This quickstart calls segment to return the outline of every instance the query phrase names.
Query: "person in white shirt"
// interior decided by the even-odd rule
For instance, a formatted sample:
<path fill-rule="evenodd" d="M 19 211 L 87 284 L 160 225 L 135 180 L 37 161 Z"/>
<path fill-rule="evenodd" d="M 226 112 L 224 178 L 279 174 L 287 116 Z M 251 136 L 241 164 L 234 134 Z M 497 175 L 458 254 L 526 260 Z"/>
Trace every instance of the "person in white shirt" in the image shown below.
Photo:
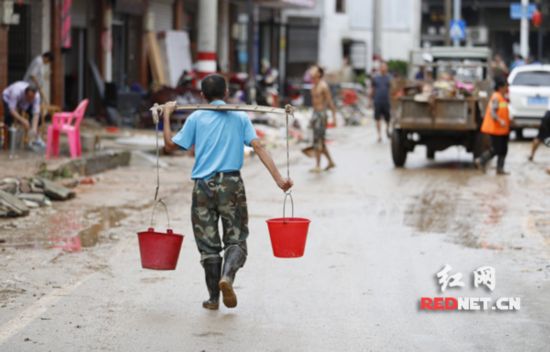
<path fill-rule="evenodd" d="M 51 52 L 46 52 L 34 58 L 28 68 L 22 80 L 34 85 L 42 92 L 42 88 L 44 87 L 44 81 L 45 67 L 50 64 L 53 60 L 54 56 Z"/>
<path fill-rule="evenodd" d="M 4 108 L 4 122 L 9 128 L 16 120 L 26 131 L 30 130 L 33 141 L 30 145 L 39 144 L 43 144 L 40 139 L 38 133 L 38 126 L 40 114 L 40 94 L 37 87 L 24 81 L 17 81 L 3 90 L 2 97 Z M 24 111 L 30 116 L 32 116 L 32 125 L 23 115 Z"/>

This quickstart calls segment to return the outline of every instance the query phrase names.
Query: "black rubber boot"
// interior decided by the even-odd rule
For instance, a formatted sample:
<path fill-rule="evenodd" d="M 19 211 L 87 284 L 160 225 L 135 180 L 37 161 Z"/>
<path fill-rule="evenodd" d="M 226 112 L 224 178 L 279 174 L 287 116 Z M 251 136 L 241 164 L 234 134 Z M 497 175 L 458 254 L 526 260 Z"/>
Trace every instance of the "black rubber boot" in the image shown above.
<path fill-rule="evenodd" d="M 233 288 L 233 283 L 237 272 L 244 264 L 246 260 L 246 253 L 241 247 L 234 245 L 226 248 L 224 258 L 222 273 L 222 277 L 219 283 L 219 288 L 222 292 L 224 305 L 229 308 L 237 307 L 237 298 Z"/>
<path fill-rule="evenodd" d="M 206 283 L 209 294 L 209 299 L 203 302 L 203 308 L 213 310 L 217 310 L 219 307 L 219 298 L 220 294 L 219 287 L 219 283 L 221 275 L 221 269 L 222 263 L 221 258 L 209 258 L 204 260 L 202 264 L 205 271 L 205 275 Z"/>
<path fill-rule="evenodd" d="M 505 157 L 503 156 L 498 156 L 497 161 L 497 175 L 509 175 L 509 173 L 504 170 Z"/>
<path fill-rule="evenodd" d="M 488 150 L 483 153 L 482 154 L 479 158 L 475 160 L 475 164 L 476 168 L 482 171 L 482 172 L 486 172 L 486 167 L 487 163 L 491 160 L 493 156 L 491 151 Z"/>

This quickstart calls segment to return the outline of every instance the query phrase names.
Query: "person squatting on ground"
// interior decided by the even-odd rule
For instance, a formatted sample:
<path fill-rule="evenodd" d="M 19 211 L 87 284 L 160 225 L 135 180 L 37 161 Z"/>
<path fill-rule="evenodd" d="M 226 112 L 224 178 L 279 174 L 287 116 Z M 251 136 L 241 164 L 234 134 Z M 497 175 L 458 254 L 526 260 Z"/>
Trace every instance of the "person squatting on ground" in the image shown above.
<path fill-rule="evenodd" d="M 320 67 L 316 65 L 311 68 L 310 72 L 313 85 L 311 92 L 313 109 L 313 115 L 311 120 L 311 124 L 313 131 L 313 145 L 316 161 L 316 167 L 311 170 L 313 172 L 321 172 L 320 162 L 322 154 L 328 159 L 328 164 L 325 170 L 328 171 L 336 166 L 330 154 L 326 145 L 326 132 L 328 120 L 327 108 L 331 109 L 334 125 L 336 125 L 336 109 L 328 84 L 323 80 L 324 70 Z"/>
<path fill-rule="evenodd" d="M 380 73 L 372 78 L 372 85 L 371 96 L 374 107 L 374 115 L 378 136 L 378 142 L 382 141 L 381 132 L 381 120 L 384 119 L 386 126 L 386 134 L 389 138 L 389 128 L 391 116 L 391 108 L 390 99 L 392 79 L 388 73 L 388 65 L 383 61 L 380 66 Z"/>
<path fill-rule="evenodd" d="M 248 216 L 245 189 L 240 173 L 244 157 L 244 145 L 251 145 L 279 187 L 285 192 L 292 187 L 293 181 L 282 177 L 269 154 L 261 145 L 254 128 L 246 113 L 234 111 L 219 111 L 197 110 L 188 117 L 182 129 L 172 138 L 170 127 L 170 117 L 176 106 L 175 101 L 165 104 L 163 114 L 164 122 L 163 133 L 166 151 L 170 152 L 178 148 L 188 150 L 193 147 L 195 151 L 195 161 L 192 172 L 192 178 L 195 183 L 192 194 L 191 218 L 195 238 L 201 257 L 201 262 L 205 272 L 206 284 L 209 294 L 209 299 L 203 302 L 203 308 L 215 310 L 219 308 L 219 298 L 221 289 L 224 304 L 230 308 L 237 306 L 237 298 L 233 288 L 236 272 L 244 265 L 247 256 Z M 205 77 L 201 84 L 202 95 L 211 105 L 223 105 L 228 92 L 225 78 L 216 74 Z M 221 239 L 217 225 L 221 216 L 223 235 Z M 223 248 L 224 253 L 223 264 L 221 254 Z"/>
<path fill-rule="evenodd" d="M 504 170 L 505 159 L 508 151 L 508 146 L 510 127 L 511 122 L 509 112 L 508 103 L 505 97 L 507 93 L 508 87 L 506 80 L 502 77 L 495 77 L 495 90 L 487 106 L 486 113 L 481 128 L 481 132 L 490 135 L 491 145 L 489 150 L 484 152 L 479 159 L 476 159 L 475 166 L 485 171 L 486 164 L 496 155 L 497 157 L 497 175 L 504 175 L 508 174 Z"/>
<path fill-rule="evenodd" d="M 41 144 L 38 132 L 38 127 L 40 115 L 40 95 L 37 87 L 24 81 L 17 81 L 3 90 L 2 96 L 4 107 L 4 122 L 8 128 L 16 122 L 23 127 L 26 133 L 30 131 L 30 135 L 33 140 L 30 144 L 32 148 L 36 142 Z M 28 120 L 24 115 L 32 116 L 32 124 Z"/>
<path fill-rule="evenodd" d="M 550 139 L 550 110 L 546 112 L 546 113 L 542 120 L 539 128 L 537 137 L 533 138 L 531 153 L 529 157 L 529 161 L 533 161 L 536 152 L 541 143 L 547 143 L 546 140 Z"/>

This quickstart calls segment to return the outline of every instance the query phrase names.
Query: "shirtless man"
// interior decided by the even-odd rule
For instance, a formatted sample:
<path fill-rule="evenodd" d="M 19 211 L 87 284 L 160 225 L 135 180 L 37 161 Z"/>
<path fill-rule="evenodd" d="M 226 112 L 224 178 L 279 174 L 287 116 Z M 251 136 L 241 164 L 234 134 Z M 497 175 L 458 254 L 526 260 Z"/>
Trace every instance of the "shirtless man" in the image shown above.
<path fill-rule="evenodd" d="M 327 108 L 329 108 L 332 112 L 332 116 L 335 126 L 336 124 L 336 108 L 333 102 L 330 90 L 328 85 L 323 79 L 324 72 L 322 68 L 318 66 L 313 66 L 310 71 L 313 87 L 311 91 L 313 108 L 314 110 L 312 118 L 313 138 L 313 144 L 316 160 L 316 167 L 311 170 L 313 172 L 321 172 L 320 163 L 322 154 L 328 159 L 328 165 L 324 170 L 330 170 L 336 166 L 332 159 L 326 146 L 325 138 L 328 119 Z"/>

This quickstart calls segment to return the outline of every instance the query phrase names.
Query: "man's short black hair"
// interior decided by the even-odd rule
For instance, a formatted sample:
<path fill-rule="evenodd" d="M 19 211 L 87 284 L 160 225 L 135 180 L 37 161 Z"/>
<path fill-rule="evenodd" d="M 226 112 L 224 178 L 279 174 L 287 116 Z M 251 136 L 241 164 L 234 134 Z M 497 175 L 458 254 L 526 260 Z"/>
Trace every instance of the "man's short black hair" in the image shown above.
<path fill-rule="evenodd" d="M 319 73 L 321 78 L 324 76 L 324 69 L 319 65 L 314 65 L 314 67 L 316 67 Z"/>
<path fill-rule="evenodd" d="M 36 93 L 38 92 L 38 88 L 33 84 L 30 84 L 26 87 L 25 92 L 26 93 L 31 92 Z"/>
<path fill-rule="evenodd" d="M 53 53 L 49 51 L 42 54 L 43 59 L 44 58 L 46 58 L 50 61 L 53 61 L 54 57 Z"/>
<path fill-rule="evenodd" d="M 495 91 L 498 90 L 503 87 L 507 85 L 507 83 L 506 78 L 505 78 L 501 76 L 496 76 L 494 79 L 494 89 Z"/>
<path fill-rule="evenodd" d="M 225 98 L 226 91 L 227 89 L 227 85 L 226 81 L 224 77 L 218 74 L 211 74 L 204 78 L 201 83 L 201 90 L 204 96 L 209 102 L 214 100 L 223 99 Z"/>

